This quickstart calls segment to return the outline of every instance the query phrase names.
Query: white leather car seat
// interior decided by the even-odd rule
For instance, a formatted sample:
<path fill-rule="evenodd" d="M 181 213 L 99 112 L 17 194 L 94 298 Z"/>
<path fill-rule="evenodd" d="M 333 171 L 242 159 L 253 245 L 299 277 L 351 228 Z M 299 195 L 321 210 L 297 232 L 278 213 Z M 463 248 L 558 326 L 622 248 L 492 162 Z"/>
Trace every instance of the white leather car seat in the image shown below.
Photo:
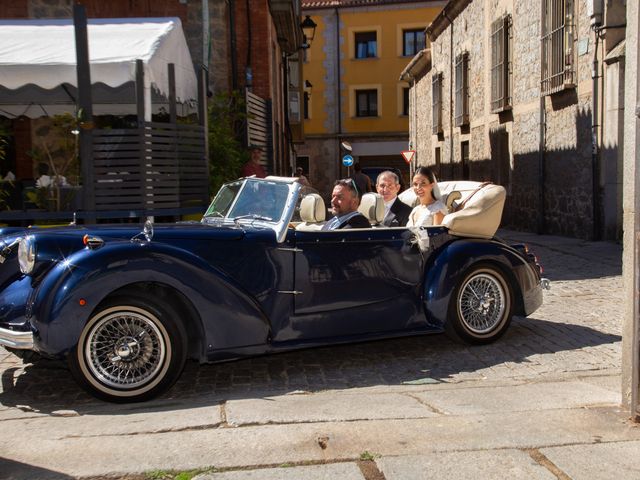
<path fill-rule="evenodd" d="M 326 209 L 324 201 L 320 195 L 315 193 L 310 193 L 301 200 L 300 209 L 300 217 L 302 222 L 296 226 L 296 230 L 309 231 L 316 231 L 321 229 L 325 222 L 326 216 Z"/>
<path fill-rule="evenodd" d="M 450 233 L 454 235 L 482 238 L 492 238 L 499 227 L 507 191 L 502 186 L 486 182 L 463 180 L 438 182 L 439 190 L 438 194 L 440 198 L 447 206 L 449 212 L 442 221 L 442 225 L 448 227 Z M 417 198 L 411 187 L 398 196 L 403 202 L 412 207 L 417 204 Z"/>
<path fill-rule="evenodd" d="M 382 222 L 384 218 L 385 209 L 384 206 L 384 200 L 382 196 L 376 193 L 365 193 L 362 197 L 358 211 L 364 215 L 368 219 L 372 226 L 377 227 L 382 226 Z"/>

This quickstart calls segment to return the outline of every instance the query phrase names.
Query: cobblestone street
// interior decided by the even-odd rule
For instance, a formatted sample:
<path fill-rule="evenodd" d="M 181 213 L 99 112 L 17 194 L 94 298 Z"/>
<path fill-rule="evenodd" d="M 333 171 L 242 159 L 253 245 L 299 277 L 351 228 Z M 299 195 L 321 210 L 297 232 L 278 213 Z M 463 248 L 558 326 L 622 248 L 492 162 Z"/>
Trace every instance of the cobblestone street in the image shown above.
<path fill-rule="evenodd" d="M 544 291 L 544 305 L 530 318 L 516 318 L 503 339 L 489 346 L 471 347 L 456 344 L 443 335 L 407 338 L 308 350 L 213 365 L 189 364 L 178 383 L 165 397 L 177 400 L 201 397 L 223 401 L 229 399 L 283 394 L 295 391 L 313 392 L 360 387 L 410 385 L 477 380 L 497 380 L 510 379 L 531 381 L 576 372 L 619 373 L 621 362 L 622 285 L 621 274 L 621 246 L 612 243 L 592 242 L 503 231 L 503 237 L 515 241 L 525 240 L 540 260 L 551 283 L 551 290 Z M 45 361 L 25 367 L 19 359 L 2 349 L 0 353 L 0 368 L 2 375 L 0 402 L 6 407 L 25 405 L 40 411 L 50 411 L 62 407 L 72 408 L 96 402 L 77 387 L 63 363 Z"/>

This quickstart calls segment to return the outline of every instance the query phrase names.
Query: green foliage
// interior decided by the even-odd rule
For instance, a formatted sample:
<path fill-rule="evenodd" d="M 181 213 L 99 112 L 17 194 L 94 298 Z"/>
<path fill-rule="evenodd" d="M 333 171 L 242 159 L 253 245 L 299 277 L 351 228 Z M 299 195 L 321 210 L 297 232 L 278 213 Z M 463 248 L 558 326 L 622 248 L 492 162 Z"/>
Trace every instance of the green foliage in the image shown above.
<path fill-rule="evenodd" d="M 0 161 L 4 160 L 6 155 L 6 149 L 8 145 L 8 141 L 7 138 L 8 138 L 10 134 L 9 132 L 4 125 L 0 124 Z"/>
<path fill-rule="evenodd" d="M 209 468 L 196 469 L 185 471 L 178 472 L 172 471 L 158 470 L 150 471 L 145 474 L 145 478 L 148 480 L 191 480 L 196 476 L 201 474 L 210 473 L 214 473 L 218 470 L 214 467 L 207 467 Z"/>
<path fill-rule="evenodd" d="M 73 183 L 73 179 L 79 177 L 79 137 L 78 133 L 80 122 L 77 117 L 69 113 L 64 113 L 50 117 L 50 123 L 39 128 L 35 132 L 34 147 L 28 153 L 36 163 L 43 163 L 48 165 L 51 176 L 63 176 Z"/>
<path fill-rule="evenodd" d="M 53 180 L 51 186 L 44 188 L 39 188 L 25 192 L 27 199 L 38 207 L 51 211 L 61 211 L 69 208 L 72 200 L 76 193 L 74 190 L 60 188 L 67 182 L 72 185 L 77 185 L 79 177 L 79 152 L 78 135 L 81 124 L 80 120 L 81 112 L 77 117 L 69 113 L 51 116 L 48 123 L 38 128 L 35 132 L 34 146 L 28 153 L 33 159 L 36 164 L 46 164 L 49 168 L 49 174 Z"/>
<path fill-rule="evenodd" d="M 249 158 L 248 153 L 241 143 L 242 129 L 247 119 L 246 110 L 246 104 L 242 95 L 238 92 L 224 93 L 216 95 L 210 102 L 209 109 L 209 147 L 210 191 L 214 196 L 222 184 L 238 177 L 243 164 L 247 162 Z"/>
<path fill-rule="evenodd" d="M 358 458 L 362 461 L 372 461 L 377 457 L 380 455 L 366 451 L 365 451 L 360 454 L 360 458 Z"/>
<path fill-rule="evenodd" d="M 0 210 L 9 210 L 9 206 L 7 202 L 14 184 L 10 181 L 2 181 L 0 184 Z"/>
<path fill-rule="evenodd" d="M 13 182 L 8 181 L 0 182 L 0 210 L 8 210 L 9 208 L 7 202 L 8 199 L 14 186 Z M 8 139 L 11 134 L 5 124 L 0 123 L 0 162 L 4 160 L 6 155 L 6 150 L 9 144 Z M 0 174 L 6 174 L 7 172 L 0 171 Z"/>

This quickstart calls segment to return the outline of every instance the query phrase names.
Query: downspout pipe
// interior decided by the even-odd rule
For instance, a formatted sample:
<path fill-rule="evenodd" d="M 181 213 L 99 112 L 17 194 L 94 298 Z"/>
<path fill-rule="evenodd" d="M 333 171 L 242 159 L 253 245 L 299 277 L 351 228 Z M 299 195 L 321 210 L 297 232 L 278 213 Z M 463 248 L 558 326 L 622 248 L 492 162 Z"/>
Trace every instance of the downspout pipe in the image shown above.
<path fill-rule="evenodd" d="M 340 15 L 338 7 L 334 8 L 336 24 L 336 72 L 337 76 L 335 84 L 336 84 L 336 95 L 337 107 L 336 111 L 337 115 L 336 122 L 337 127 L 336 138 L 336 150 L 340 157 L 341 149 L 340 145 L 342 136 L 342 118 L 341 83 L 341 69 L 340 46 Z M 339 169 L 341 169 L 341 163 L 339 163 Z"/>
<path fill-rule="evenodd" d="M 593 221 L 592 240 L 600 240 L 600 219 L 599 206 L 600 202 L 599 187 L 599 131 L 600 125 L 599 121 L 600 109 L 599 81 L 601 77 L 599 74 L 598 50 L 600 33 L 600 29 L 596 24 L 593 28 L 595 34 L 593 64 L 592 69 L 592 119 L 592 153 L 591 157 L 592 165 L 592 215 Z"/>
<path fill-rule="evenodd" d="M 539 106 L 539 143 L 538 166 L 539 173 L 538 178 L 538 212 L 536 229 L 538 234 L 544 234 L 546 229 L 546 222 L 545 217 L 546 213 L 545 204 L 545 167 L 546 159 L 545 155 L 546 141 L 546 109 L 545 105 L 546 99 L 542 92 L 542 77 L 540 83 Z M 541 5 L 541 18 L 544 18 L 544 1 Z M 541 38 L 542 40 L 542 31 Z"/>
<path fill-rule="evenodd" d="M 449 103 L 449 141 L 450 145 L 449 158 L 449 165 L 450 169 L 449 172 L 451 179 L 453 179 L 454 173 L 454 150 L 453 127 L 453 112 L 454 104 L 453 100 L 454 64 L 454 53 L 453 42 L 454 40 L 453 23 L 446 10 L 443 10 L 444 16 L 450 24 L 450 55 L 449 96 L 450 94 Z"/>
<path fill-rule="evenodd" d="M 232 90 L 238 90 L 238 84 L 237 77 L 238 79 L 237 50 L 237 42 L 235 22 L 235 0 L 229 0 L 229 19 L 230 41 L 230 48 L 231 70 Z"/>
<path fill-rule="evenodd" d="M 537 233 L 541 235 L 545 233 L 546 227 L 545 214 L 546 216 L 545 203 L 545 185 L 546 181 L 545 176 L 545 164 L 546 160 L 545 155 L 546 133 L 546 119 L 545 96 L 540 95 L 539 102 L 539 145 L 538 166 L 539 170 L 538 181 L 538 208 L 537 229 Z"/>

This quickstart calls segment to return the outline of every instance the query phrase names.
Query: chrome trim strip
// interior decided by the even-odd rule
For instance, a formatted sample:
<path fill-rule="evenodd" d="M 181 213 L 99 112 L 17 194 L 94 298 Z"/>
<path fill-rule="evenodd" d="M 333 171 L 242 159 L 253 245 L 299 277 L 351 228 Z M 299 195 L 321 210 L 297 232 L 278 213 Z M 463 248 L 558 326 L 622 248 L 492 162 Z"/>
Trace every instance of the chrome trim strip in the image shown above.
<path fill-rule="evenodd" d="M 302 294 L 304 293 L 301 291 L 294 291 L 296 290 L 290 291 L 280 291 L 280 290 L 276 292 L 278 293 L 287 294 L 297 295 Z"/>
<path fill-rule="evenodd" d="M 291 247 L 278 247 L 277 249 L 281 251 L 289 251 L 297 253 L 302 252 L 303 252 L 303 250 L 299 248 Z"/>
<path fill-rule="evenodd" d="M 8 347 L 16 349 L 25 349 L 29 350 L 33 349 L 34 344 L 33 333 L 31 332 L 16 331 L 3 328 L 0 328 L 0 346 Z"/>

